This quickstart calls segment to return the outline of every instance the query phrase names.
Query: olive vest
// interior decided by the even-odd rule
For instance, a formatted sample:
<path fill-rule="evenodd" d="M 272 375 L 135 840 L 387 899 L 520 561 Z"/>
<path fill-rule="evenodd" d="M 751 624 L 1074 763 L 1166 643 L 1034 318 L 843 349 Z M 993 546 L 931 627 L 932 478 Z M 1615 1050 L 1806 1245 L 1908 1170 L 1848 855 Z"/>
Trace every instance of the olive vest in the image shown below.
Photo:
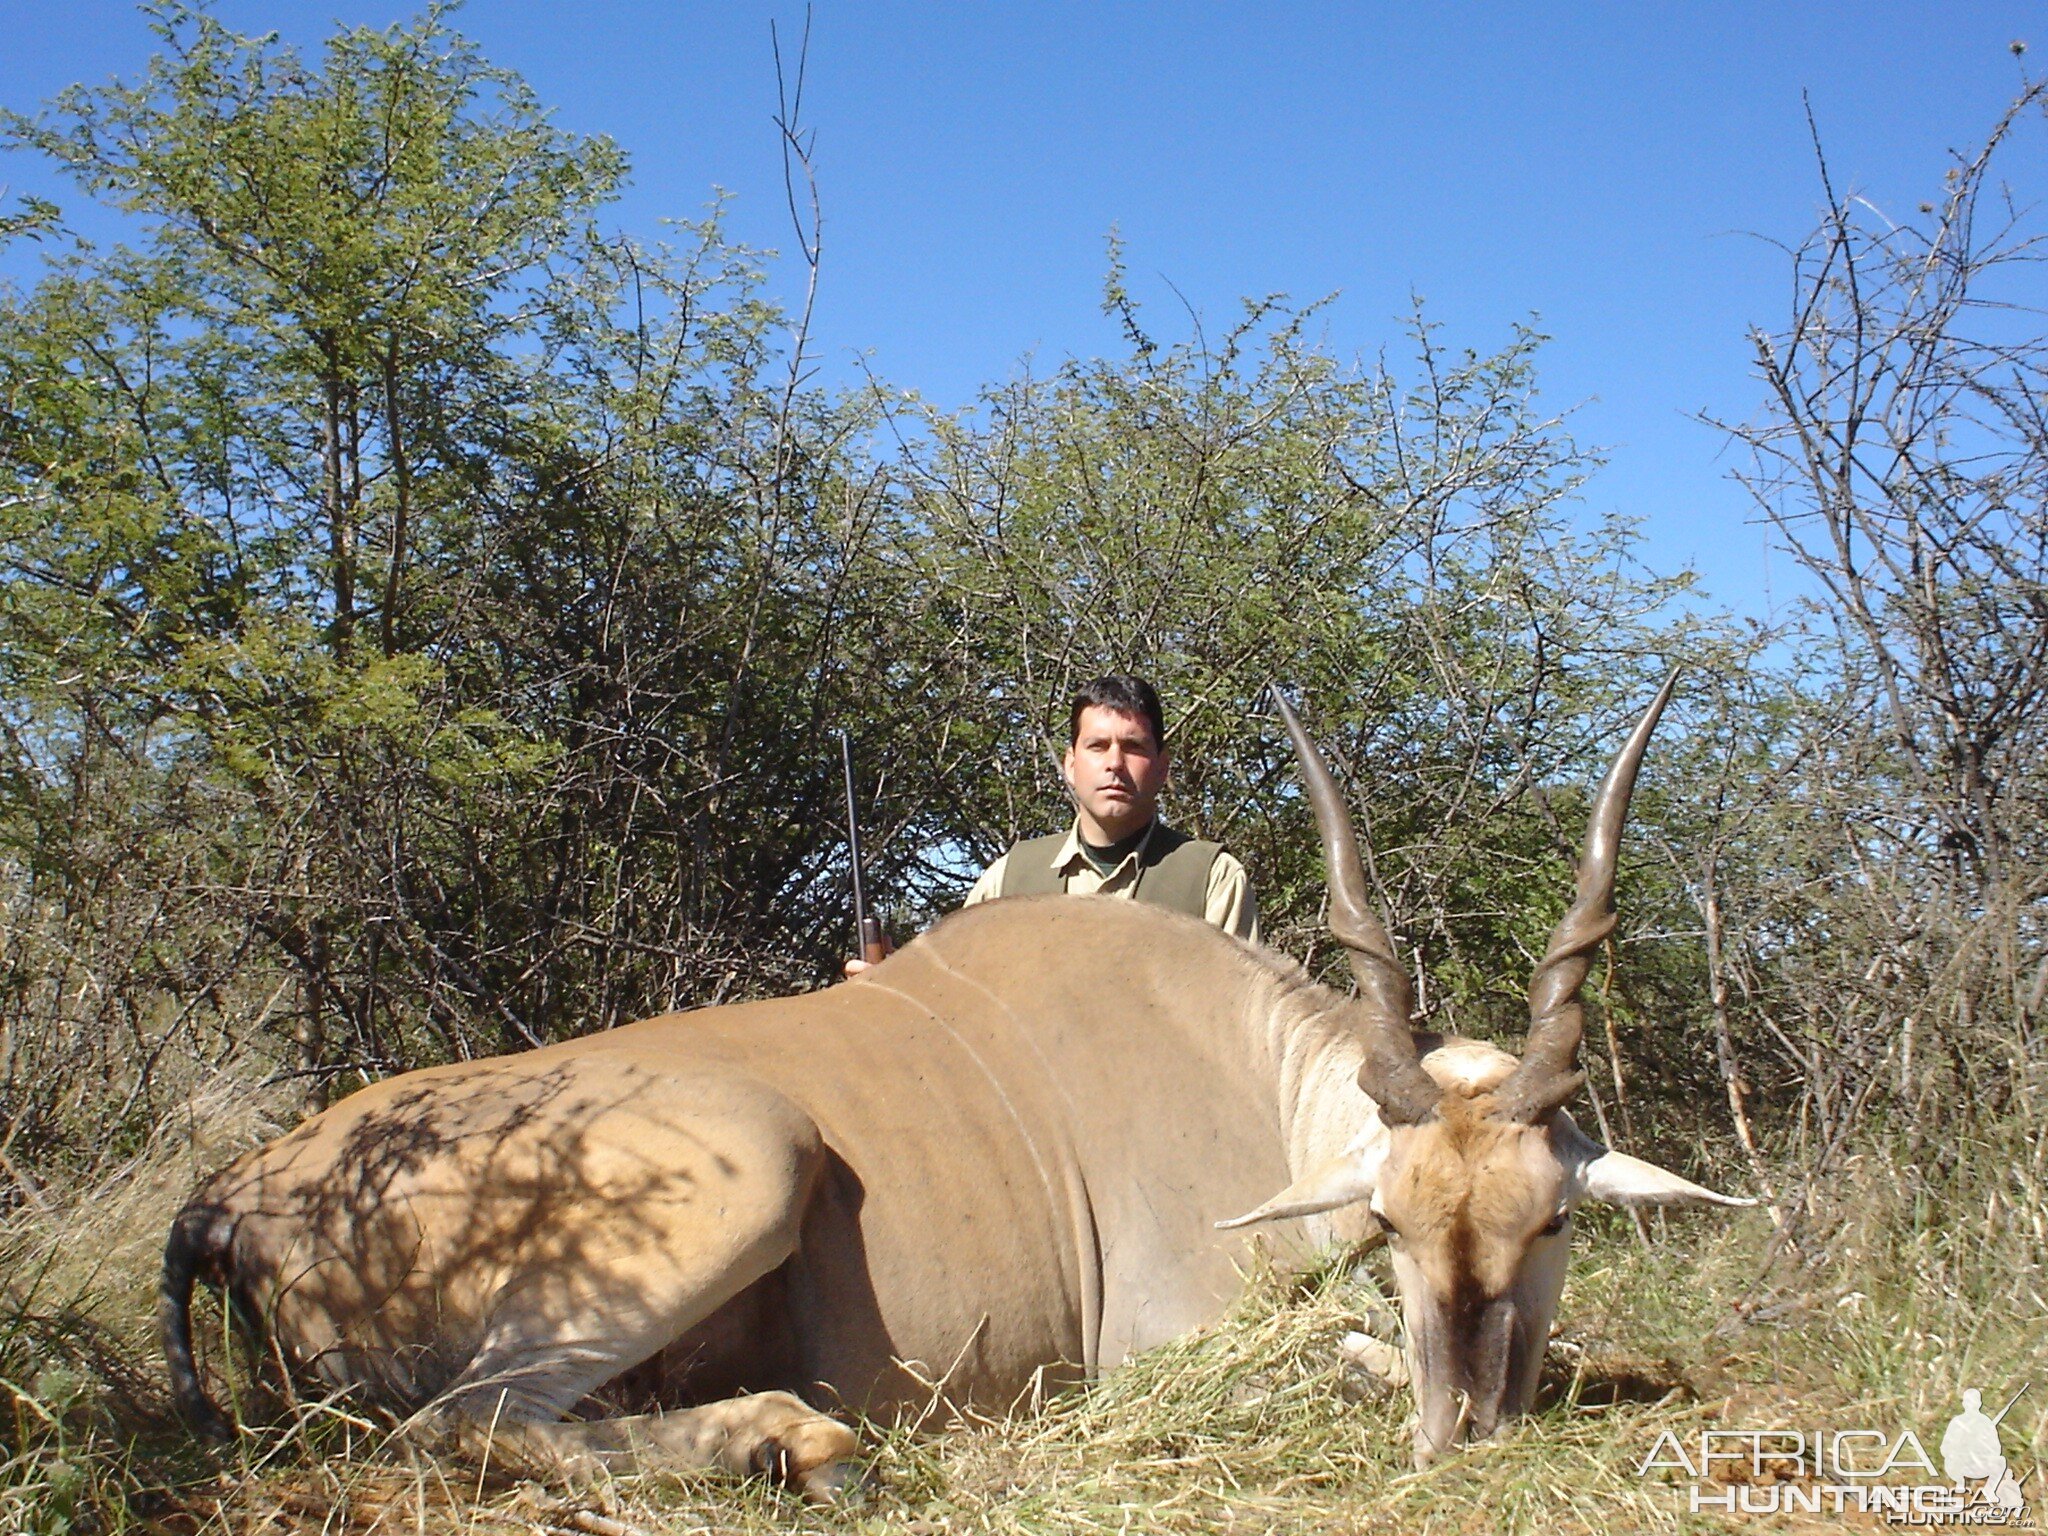
<path fill-rule="evenodd" d="M 1129 898 L 1205 918 L 1210 871 L 1222 845 L 1195 839 L 1158 823 L 1137 854 L 1140 868 Z M 1069 834 L 1057 833 L 1021 842 L 1010 850 L 1005 861 L 999 897 L 1061 893 L 1066 889 L 1066 874 L 1052 863 Z"/>

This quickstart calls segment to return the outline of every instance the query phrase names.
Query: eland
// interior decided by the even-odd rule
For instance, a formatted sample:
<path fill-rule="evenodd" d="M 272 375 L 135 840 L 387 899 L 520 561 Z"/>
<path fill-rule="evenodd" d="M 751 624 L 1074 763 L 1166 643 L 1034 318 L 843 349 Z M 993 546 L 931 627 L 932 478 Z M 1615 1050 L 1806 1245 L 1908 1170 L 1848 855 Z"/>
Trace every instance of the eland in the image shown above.
<path fill-rule="evenodd" d="M 394 1409 L 415 1436 L 548 1475 L 709 1466 L 770 1474 L 819 1499 L 845 1486 L 859 1442 L 833 1412 L 892 1419 L 945 1403 L 1005 1407 L 1035 1384 L 1082 1379 L 1218 1318 L 1239 1291 L 1254 1224 L 1274 1221 L 1299 1250 L 1386 1239 L 1402 1303 L 1419 1466 L 1529 1408 L 1566 1271 L 1571 1211 L 1581 1202 L 1747 1204 L 1595 1143 L 1563 1109 L 1579 1085 L 1580 987 L 1614 924 L 1615 857 L 1638 764 L 1673 684 L 1666 682 L 1595 795 L 1575 898 L 1535 972 L 1524 1052 L 1414 1030 L 1408 977 L 1369 904 L 1357 840 L 1323 760 L 1282 699 L 1330 870 L 1330 927 L 1353 963 L 1355 998 L 1318 985 L 1295 963 L 1163 909 L 1098 897 L 1013 898 L 957 913 L 855 981 L 808 995 L 663 1016 L 521 1054 L 416 1071 L 363 1089 L 209 1178 L 177 1217 L 166 1250 L 159 1313 L 175 1402 L 201 1433 L 231 1432 L 199 1381 L 190 1321 L 195 1281 L 217 1284 L 297 1381 Z"/>

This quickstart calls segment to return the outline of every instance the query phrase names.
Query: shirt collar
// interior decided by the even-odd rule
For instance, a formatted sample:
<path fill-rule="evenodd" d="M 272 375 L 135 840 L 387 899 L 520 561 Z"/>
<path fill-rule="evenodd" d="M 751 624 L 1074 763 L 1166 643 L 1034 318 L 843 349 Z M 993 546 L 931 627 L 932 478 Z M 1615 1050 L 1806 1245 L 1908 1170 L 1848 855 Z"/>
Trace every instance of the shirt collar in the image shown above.
<path fill-rule="evenodd" d="M 1058 874 L 1067 875 L 1088 862 L 1083 851 L 1076 820 L 1053 857 L 1052 868 Z M 1142 858 L 1153 836 L 1160 824 L 1160 816 L 1156 815 L 1137 845 L 1105 876 L 1105 880 L 1112 879 Z"/>

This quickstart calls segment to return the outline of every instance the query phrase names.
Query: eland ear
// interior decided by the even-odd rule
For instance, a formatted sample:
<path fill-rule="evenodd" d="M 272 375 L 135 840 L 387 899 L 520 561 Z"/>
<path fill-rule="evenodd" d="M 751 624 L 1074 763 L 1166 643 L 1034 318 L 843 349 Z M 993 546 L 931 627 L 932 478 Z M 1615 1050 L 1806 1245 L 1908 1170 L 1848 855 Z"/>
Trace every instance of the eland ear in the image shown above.
<path fill-rule="evenodd" d="M 1315 1215 L 1372 1198 L 1386 1153 L 1385 1138 L 1368 1134 L 1353 1141 L 1338 1154 L 1320 1164 L 1271 1199 L 1244 1215 L 1214 1224 L 1219 1229 L 1233 1229 L 1262 1222 Z"/>
<path fill-rule="evenodd" d="M 1755 1199 L 1728 1196 L 1708 1189 L 1656 1165 L 1588 1142 L 1587 1149 L 1592 1155 L 1575 1168 L 1575 1181 L 1584 1197 L 1629 1207 L 1681 1204 L 1709 1204 L 1730 1207 L 1754 1207 Z"/>

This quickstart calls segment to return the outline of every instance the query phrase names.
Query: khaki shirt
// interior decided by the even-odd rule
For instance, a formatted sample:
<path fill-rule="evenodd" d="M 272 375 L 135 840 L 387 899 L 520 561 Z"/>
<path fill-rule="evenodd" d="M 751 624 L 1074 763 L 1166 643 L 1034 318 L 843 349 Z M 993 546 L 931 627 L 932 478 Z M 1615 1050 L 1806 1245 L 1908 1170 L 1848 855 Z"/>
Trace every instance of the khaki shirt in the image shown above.
<path fill-rule="evenodd" d="M 1227 851 L 1219 851 L 1211 865 L 1203 917 L 1218 928 L 1254 944 L 1260 940 L 1256 900 L 1243 865 Z M 1139 858 L 1146 844 L 1143 840 L 1106 876 L 1099 874 L 1083 852 L 1077 826 L 1071 829 L 1053 859 L 1053 867 L 1066 875 L 1069 895 L 1101 894 L 1131 899 L 1137 886 Z M 963 908 L 999 897 L 1010 852 L 1004 854 L 987 867 L 967 894 Z"/>

